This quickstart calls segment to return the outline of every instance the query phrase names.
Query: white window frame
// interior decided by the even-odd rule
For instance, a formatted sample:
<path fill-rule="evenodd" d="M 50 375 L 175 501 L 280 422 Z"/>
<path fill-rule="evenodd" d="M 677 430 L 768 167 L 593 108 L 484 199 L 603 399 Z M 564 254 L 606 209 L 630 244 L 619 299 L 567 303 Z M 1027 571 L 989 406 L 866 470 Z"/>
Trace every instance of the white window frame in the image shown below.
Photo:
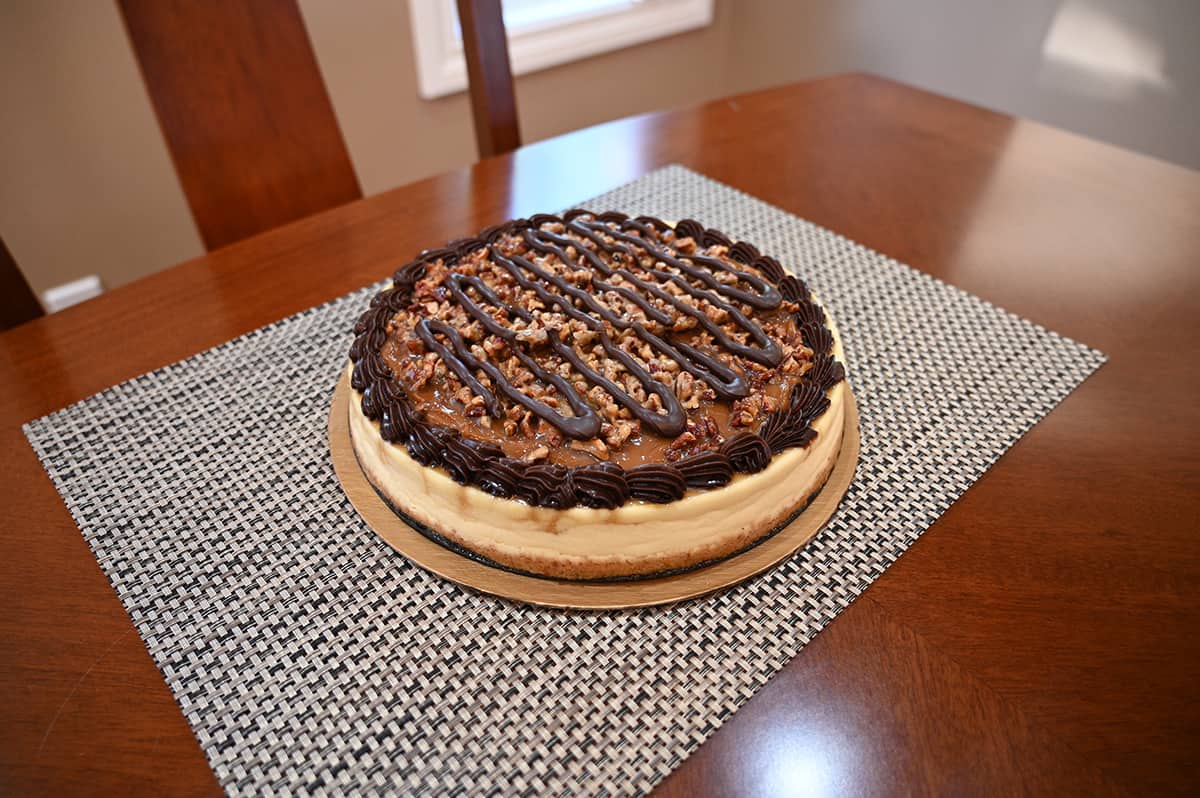
<path fill-rule="evenodd" d="M 521 75 L 710 25 L 713 15 L 713 0 L 631 0 L 622 6 L 558 20 L 551 24 L 509 31 L 509 56 L 514 75 Z M 418 77 L 418 94 L 426 100 L 466 90 L 467 78 L 462 42 L 457 30 L 454 0 L 408 0 Z"/>

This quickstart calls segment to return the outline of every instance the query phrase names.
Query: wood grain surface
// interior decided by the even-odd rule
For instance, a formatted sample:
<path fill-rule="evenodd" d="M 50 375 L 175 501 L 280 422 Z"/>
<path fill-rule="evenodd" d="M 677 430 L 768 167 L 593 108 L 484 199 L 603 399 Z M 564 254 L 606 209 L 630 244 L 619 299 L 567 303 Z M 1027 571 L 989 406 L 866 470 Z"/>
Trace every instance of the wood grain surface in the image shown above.
<path fill-rule="evenodd" d="M 120 8 L 141 72 L 194 218 L 206 248 L 211 250 L 362 196 L 296 0 L 118 0 Z"/>
<path fill-rule="evenodd" d="M 20 431 L 21 422 L 375 280 L 416 251 L 510 217 L 569 206 L 669 162 L 679 162 L 821 224 L 1109 354 L 1112 360 L 1021 440 L 844 613 L 657 789 L 659 796 L 826 794 L 1196 794 L 1200 789 L 1200 699 L 1193 676 L 1200 659 L 1200 402 L 1200 174 L 1092 141 L 870 77 L 850 75 L 773 89 L 686 109 L 631 118 L 550 140 L 273 230 L 0 335 L 0 547 L 0 691 L 0 792 L 7 794 L 217 794 L 219 787 L 160 675 Z"/>

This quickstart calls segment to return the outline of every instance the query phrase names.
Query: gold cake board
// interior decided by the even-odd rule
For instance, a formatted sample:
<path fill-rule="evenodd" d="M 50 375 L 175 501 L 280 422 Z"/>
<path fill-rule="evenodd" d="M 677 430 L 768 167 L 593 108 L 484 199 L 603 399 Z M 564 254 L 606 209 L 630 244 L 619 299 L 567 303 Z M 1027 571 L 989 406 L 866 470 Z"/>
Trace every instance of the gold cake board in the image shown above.
<path fill-rule="evenodd" d="M 858 415 L 852 394 L 847 391 L 844 434 L 840 455 L 824 487 L 795 519 L 770 537 L 746 551 L 707 566 L 676 575 L 622 581 L 588 582 L 541 578 L 511 572 L 473 560 L 442 545 L 411 527 L 380 497 L 362 473 L 349 436 L 348 405 L 351 392 L 348 373 L 343 372 L 335 390 L 329 418 L 329 443 L 335 472 L 349 500 L 374 532 L 402 555 L 428 571 L 484 593 L 542 606 L 599 610 L 659 605 L 697 597 L 735 584 L 760 573 L 790 557 L 816 535 L 830 519 L 853 479 L 859 452 Z"/>

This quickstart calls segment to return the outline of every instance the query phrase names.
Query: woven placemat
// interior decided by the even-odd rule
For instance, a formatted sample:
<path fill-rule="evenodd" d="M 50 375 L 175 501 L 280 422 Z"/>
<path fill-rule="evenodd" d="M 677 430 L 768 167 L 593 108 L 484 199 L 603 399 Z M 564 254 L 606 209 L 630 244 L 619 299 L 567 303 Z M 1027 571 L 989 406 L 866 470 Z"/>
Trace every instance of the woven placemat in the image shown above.
<path fill-rule="evenodd" d="M 536 609 L 473 593 L 409 565 L 363 524 L 337 486 L 326 445 L 326 420 L 333 387 L 346 358 L 351 327 L 374 289 L 365 289 L 106 391 L 27 425 L 25 432 L 125 606 L 199 739 L 221 784 L 232 794 L 293 793 L 624 795 L 645 793 L 700 744 L 898 556 L 1012 444 L 1105 360 L 1103 356 L 810 223 L 678 166 L 667 167 L 581 205 L 677 219 L 693 217 L 757 246 L 795 268 L 818 293 L 840 328 L 862 421 L 862 451 L 857 478 L 831 525 L 797 556 L 771 572 L 718 595 L 666 608 L 598 613 Z"/>

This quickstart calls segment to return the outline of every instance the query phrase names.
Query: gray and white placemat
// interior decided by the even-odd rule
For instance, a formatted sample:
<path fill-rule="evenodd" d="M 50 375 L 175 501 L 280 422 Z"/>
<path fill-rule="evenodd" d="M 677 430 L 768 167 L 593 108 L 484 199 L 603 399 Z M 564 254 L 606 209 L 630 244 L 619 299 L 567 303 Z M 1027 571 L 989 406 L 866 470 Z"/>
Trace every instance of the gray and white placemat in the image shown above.
<path fill-rule="evenodd" d="M 598 613 L 535 609 L 470 592 L 411 565 L 366 528 L 340 490 L 326 446 L 326 412 L 350 342 L 349 330 L 370 296 L 369 288 L 276 323 L 174 365 L 129 381 L 27 425 L 25 432 L 143 637 L 226 790 L 233 794 L 437 794 L 641 795 L 675 767 L 879 575 L 1012 444 L 1103 362 L 1104 356 L 816 226 L 681 167 L 673 165 L 580 205 L 677 219 L 691 217 L 753 243 L 796 269 L 818 293 L 839 325 L 861 418 L 862 453 L 857 477 L 831 525 L 789 563 L 719 595 L 666 608 Z M 397 253 L 397 265 L 416 253 Z"/>

